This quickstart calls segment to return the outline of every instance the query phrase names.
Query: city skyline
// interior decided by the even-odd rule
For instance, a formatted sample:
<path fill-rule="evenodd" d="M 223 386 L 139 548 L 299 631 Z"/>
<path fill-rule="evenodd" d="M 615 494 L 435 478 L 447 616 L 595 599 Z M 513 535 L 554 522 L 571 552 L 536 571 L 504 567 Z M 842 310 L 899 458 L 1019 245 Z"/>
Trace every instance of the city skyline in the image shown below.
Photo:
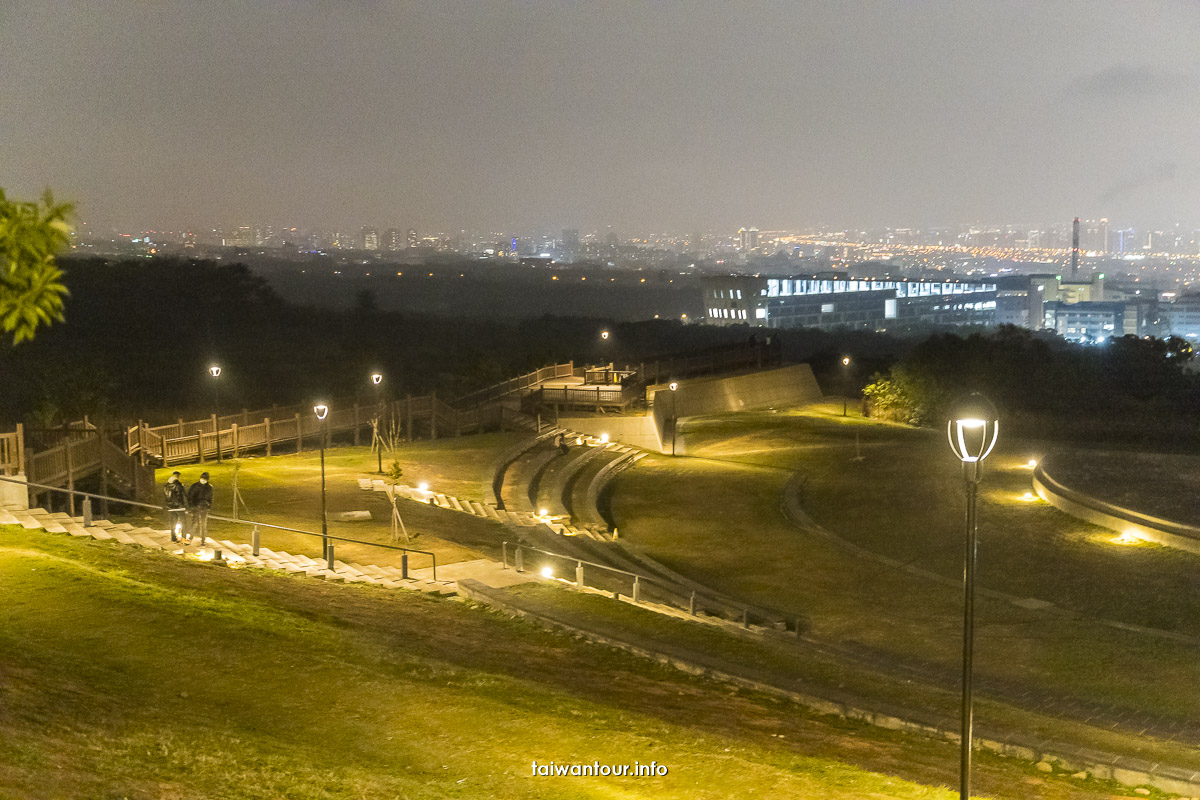
<path fill-rule="evenodd" d="M 94 225 L 162 227 L 218 219 L 327 220 L 332 227 L 358 227 L 364 220 L 389 218 L 416 230 L 601 228 L 671 230 L 761 228 L 954 225 L 979 219 L 1121 218 L 1133 227 L 1198 224 L 1197 129 L 1187 110 L 1200 95 L 1193 43 L 1200 32 L 1200 8 L 1178 0 L 1149 3 L 1003 3 L 981 11 L 948 2 L 882 2 L 855 16 L 815 3 L 692 4 L 685 10 L 597 3 L 571 9 L 543 2 L 481 9 L 469 5 L 377 2 L 346 10 L 303 2 L 273 9 L 161 5 L 151 13 L 132 3 L 99 8 L 68 2 L 0 10 L 0 63 L 11 78 L 0 89 L 0 138 L 7 142 L 5 189 L 26 196 L 50 186 Z"/>

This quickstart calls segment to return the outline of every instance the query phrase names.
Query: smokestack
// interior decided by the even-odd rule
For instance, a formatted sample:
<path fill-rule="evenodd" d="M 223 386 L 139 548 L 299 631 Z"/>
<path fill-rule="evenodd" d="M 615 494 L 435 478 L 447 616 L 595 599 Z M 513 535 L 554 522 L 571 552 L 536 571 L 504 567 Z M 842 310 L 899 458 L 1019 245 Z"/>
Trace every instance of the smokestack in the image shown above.
<path fill-rule="evenodd" d="M 1080 217 L 1075 217 L 1073 223 L 1072 255 L 1071 266 L 1071 277 L 1073 281 L 1077 278 L 1077 273 L 1079 262 L 1080 223 Z"/>

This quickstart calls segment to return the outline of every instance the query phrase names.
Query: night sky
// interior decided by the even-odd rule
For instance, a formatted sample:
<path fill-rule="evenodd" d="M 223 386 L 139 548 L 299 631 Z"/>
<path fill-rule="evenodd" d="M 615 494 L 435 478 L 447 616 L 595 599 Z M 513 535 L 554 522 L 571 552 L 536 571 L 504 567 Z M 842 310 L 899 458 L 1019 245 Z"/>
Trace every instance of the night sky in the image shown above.
<path fill-rule="evenodd" d="M 366 224 L 436 230 L 614 229 L 621 234 L 758 227 L 924 225 L 970 222 L 1038 222 L 1105 216 L 1131 224 L 1200 224 L 1200 5 L 1192 0 L 1052 2 L 811 2 L 747 3 L 220 2 L 0 2 L 0 185 L 11 195 L 30 196 L 47 186 L 80 203 L 81 217 L 97 226 L 164 226 L 268 223 L 334 227 Z"/>

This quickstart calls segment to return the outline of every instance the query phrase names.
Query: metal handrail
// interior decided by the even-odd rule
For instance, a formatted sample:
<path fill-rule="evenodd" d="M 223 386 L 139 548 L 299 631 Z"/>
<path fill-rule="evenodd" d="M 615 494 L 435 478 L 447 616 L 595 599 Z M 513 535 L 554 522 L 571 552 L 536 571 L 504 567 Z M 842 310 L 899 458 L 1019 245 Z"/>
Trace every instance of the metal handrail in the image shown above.
<path fill-rule="evenodd" d="M 432 580 L 436 581 L 436 554 L 428 551 L 319 533 L 257 521 L 231 518 L 218 515 L 208 514 L 209 519 L 299 533 L 320 538 L 430 556 L 432 563 Z M 9 477 L 0 476 L 0 481 L 19 484 L 24 486 L 59 492 L 74 496 L 78 496 L 161 511 L 165 513 L 170 510 L 164 505 L 157 505 L 92 493 L 28 482 Z"/>
<path fill-rule="evenodd" d="M 634 578 L 634 591 L 633 598 L 636 602 L 640 601 L 640 581 L 646 581 L 661 588 L 674 595 L 683 596 L 687 591 L 679 591 L 681 587 L 658 578 L 591 561 L 574 556 L 548 551 L 534 546 L 517 542 L 514 546 L 514 553 L 524 550 L 528 550 L 581 565 L 586 565 Z M 701 595 L 694 589 L 690 589 L 689 614 L 695 615 L 697 598 L 735 609 L 740 609 L 742 613 L 742 625 L 749 628 L 749 606 L 726 601 L 712 595 Z M 509 542 L 505 540 L 502 544 L 502 567 L 508 569 L 507 554 Z"/>

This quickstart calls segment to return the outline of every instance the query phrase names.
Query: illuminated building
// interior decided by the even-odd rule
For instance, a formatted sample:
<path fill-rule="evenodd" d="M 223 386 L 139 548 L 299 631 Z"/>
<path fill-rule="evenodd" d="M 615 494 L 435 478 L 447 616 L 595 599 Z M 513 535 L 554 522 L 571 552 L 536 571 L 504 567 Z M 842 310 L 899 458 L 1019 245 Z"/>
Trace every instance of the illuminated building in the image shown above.
<path fill-rule="evenodd" d="M 824 329 L 851 328 L 880 331 L 918 325 L 994 325 L 996 309 L 996 284 L 988 282 L 954 281 L 950 282 L 832 279 L 812 277 L 775 278 L 730 275 L 704 277 L 701 281 L 708 324 L 743 325 L 773 328 L 810 327 Z"/>

